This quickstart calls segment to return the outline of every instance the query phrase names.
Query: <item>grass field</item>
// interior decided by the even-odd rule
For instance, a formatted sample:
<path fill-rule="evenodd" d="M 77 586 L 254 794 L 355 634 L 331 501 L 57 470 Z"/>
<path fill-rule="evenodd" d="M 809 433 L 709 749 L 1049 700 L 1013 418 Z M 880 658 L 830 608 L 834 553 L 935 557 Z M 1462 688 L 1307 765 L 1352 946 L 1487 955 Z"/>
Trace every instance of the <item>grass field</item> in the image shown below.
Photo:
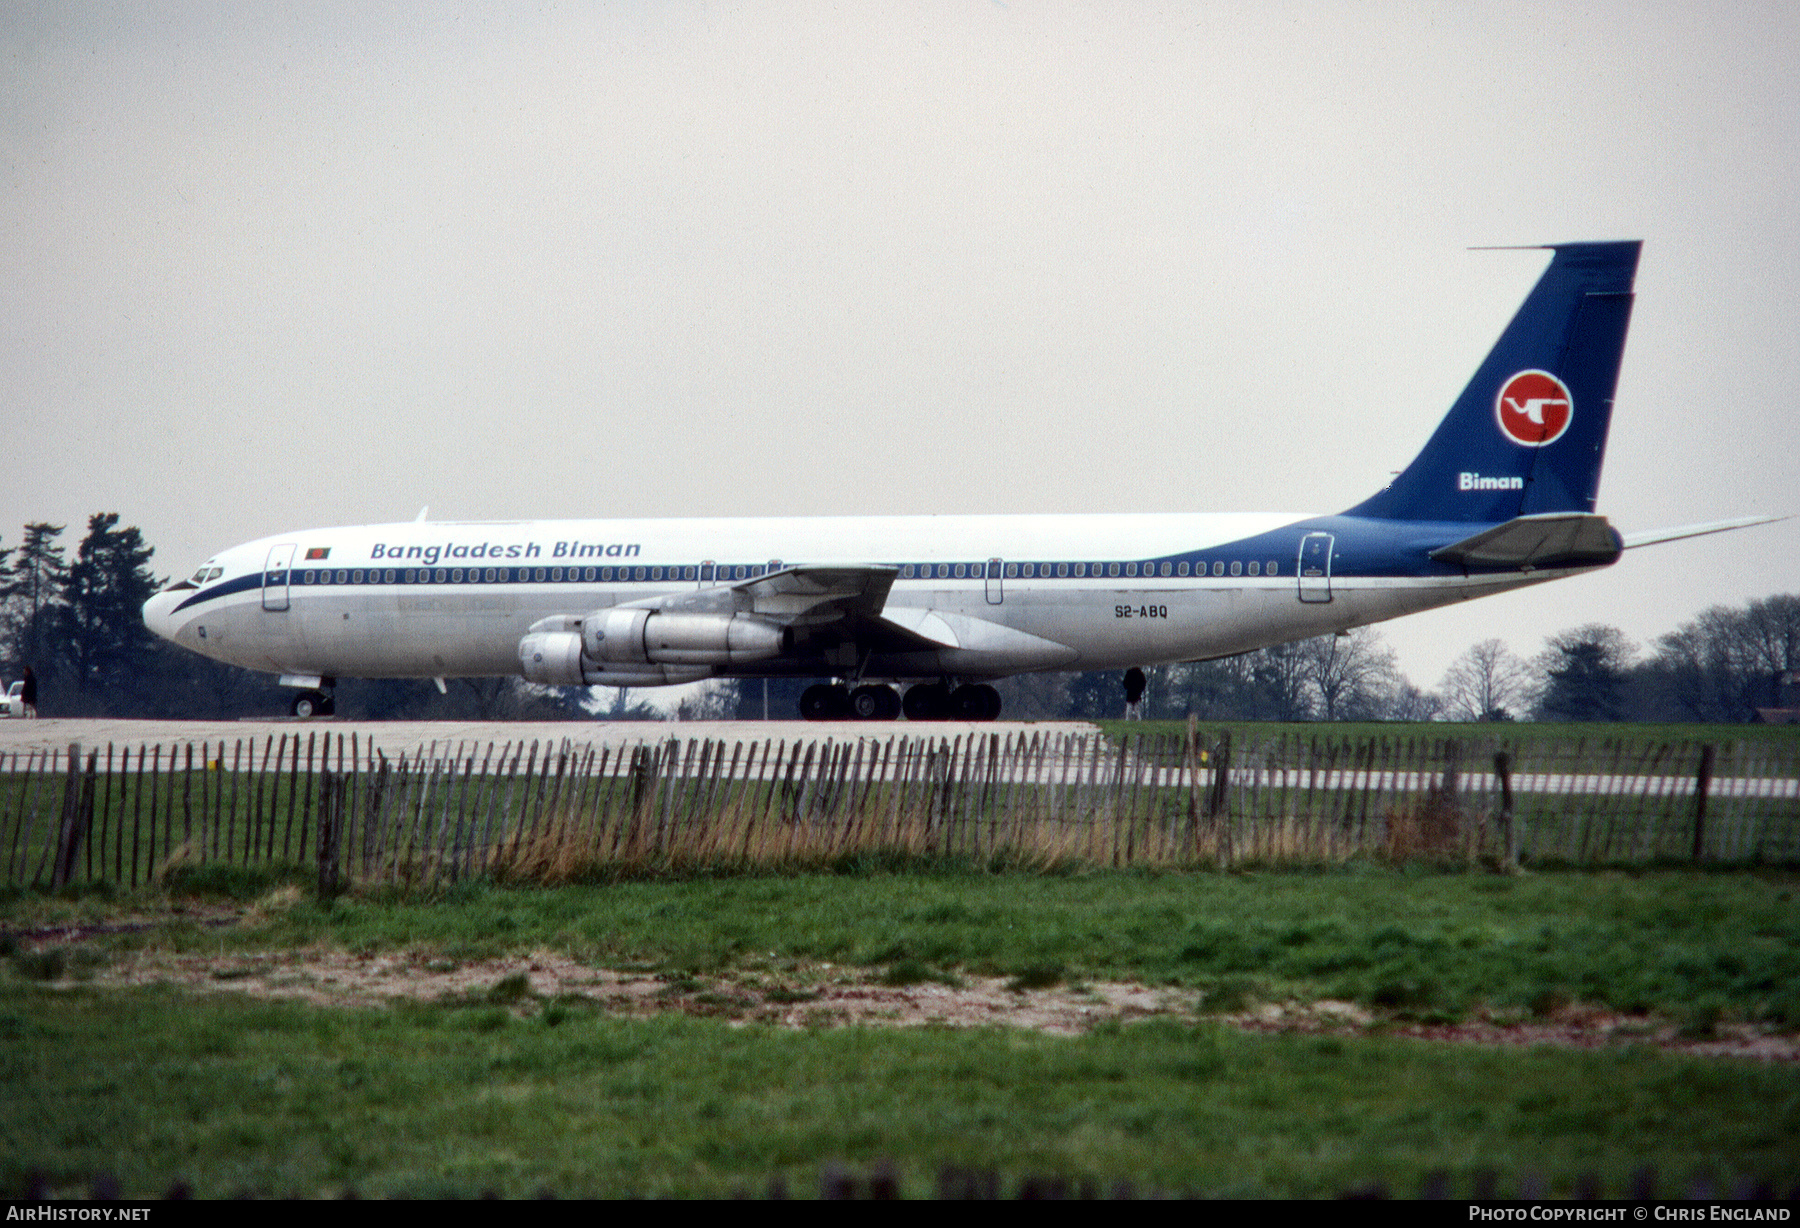
<path fill-rule="evenodd" d="M 179 1174 L 201 1195 L 370 1195 L 709 1195 L 761 1191 L 776 1177 L 807 1193 L 825 1164 L 895 1164 L 909 1193 L 923 1194 L 944 1163 L 1143 1189 L 1247 1195 L 1327 1195 L 1376 1180 L 1408 1193 L 1437 1171 L 1464 1195 L 1488 1171 L 1509 1191 L 1535 1176 L 1565 1196 L 1579 1174 L 1616 1193 L 1646 1164 L 1675 1190 L 1694 1177 L 1791 1176 L 1800 1128 L 1800 1078 L 1792 1069 L 1665 1055 L 1647 1049 L 1498 1051 L 1379 1038 L 1243 1035 L 1222 1026 L 1153 1020 L 1068 1039 L 1014 1031 L 737 1028 L 675 1016 L 634 1023 L 569 1008 L 524 1018 L 483 1003 L 356 1011 L 140 991 L 124 994 L 8 986 L 0 992 L 7 1187 L 19 1189 L 31 1168 L 44 1170 L 53 1186 L 79 1191 L 96 1170 L 116 1174 L 127 1194 L 154 1194 Z"/>
<path fill-rule="evenodd" d="M 1792 1066 L 1679 1055 L 1632 1043 L 1593 1052 L 1432 1044 L 1383 1035 L 1383 1024 L 1351 1035 L 1249 1035 L 1203 1017 L 1262 1001 L 1352 998 L 1383 1019 L 1531 1018 L 1586 1001 L 1703 1031 L 1731 1019 L 1800 1026 L 1800 876 L 1777 873 L 1442 874 L 1359 867 L 1319 873 L 1034 875 L 868 865 L 855 873 L 650 880 L 542 891 L 471 885 L 435 902 L 366 899 L 266 908 L 225 929 L 194 924 L 180 899 L 12 896 L 0 908 L 8 931 L 153 916 L 153 927 L 44 948 L 15 945 L 0 990 L 0 1118 L 8 1189 L 35 1169 L 72 1191 L 99 1170 L 117 1174 L 128 1192 L 153 1193 L 180 1176 L 202 1194 L 469 1193 L 715 1194 L 762 1190 L 773 1178 L 810 1193 L 823 1165 L 894 1163 L 908 1193 L 924 1194 L 943 1163 L 1149 1189 L 1319 1196 L 1375 1180 L 1406 1193 L 1437 1172 L 1463 1193 L 1485 1172 L 1509 1189 L 1537 1176 L 1562 1193 L 1583 1173 L 1615 1192 L 1647 1164 L 1671 1192 L 1693 1177 L 1800 1179 L 1800 1073 Z M 1075 1039 L 1004 1029 L 781 1028 L 672 1014 L 644 1021 L 611 1017 L 590 1002 L 490 993 L 374 1010 L 81 985 L 81 974 L 144 951 L 246 952 L 319 946 L 362 952 L 414 951 L 454 963 L 542 949 L 668 975 L 776 977 L 802 985 L 829 964 L 864 977 L 1010 975 L 1029 985 L 1124 979 L 1179 988 L 1202 1017 L 1105 1024 Z M 248 898 L 270 884 L 241 872 L 206 871 L 188 885 Z"/>

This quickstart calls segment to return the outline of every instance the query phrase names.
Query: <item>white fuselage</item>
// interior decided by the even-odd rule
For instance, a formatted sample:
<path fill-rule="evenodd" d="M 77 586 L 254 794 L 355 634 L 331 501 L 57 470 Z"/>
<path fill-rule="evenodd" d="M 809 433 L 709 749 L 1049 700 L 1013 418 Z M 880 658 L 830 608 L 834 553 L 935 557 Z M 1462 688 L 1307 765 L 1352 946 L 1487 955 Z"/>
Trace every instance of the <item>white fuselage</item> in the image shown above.
<path fill-rule="evenodd" d="M 303 531 L 254 541 L 211 558 L 192 582 L 158 595 L 145 609 L 146 621 L 160 634 L 203 655 L 253 669 L 298 676 L 457 677 L 518 674 L 520 640 L 536 622 L 742 582 L 777 567 L 894 567 L 885 613 L 903 626 L 929 626 L 936 646 L 867 661 L 781 661 L 713 670 L 725 676 L 856 671 L 878 678 L 993 677 L 1044 669 L 1092 670 L 1219 657 L 1377 621 L 1568 574 L 1564 569 L 1496 575 L 1364 576 L 1343 572 L 1300 578 L 1299 544 L 1307 516 L 1288 514 L 1165 514 L 406 523 Z M 1260 557 L 1243 557 L 1249 539 Z"/>

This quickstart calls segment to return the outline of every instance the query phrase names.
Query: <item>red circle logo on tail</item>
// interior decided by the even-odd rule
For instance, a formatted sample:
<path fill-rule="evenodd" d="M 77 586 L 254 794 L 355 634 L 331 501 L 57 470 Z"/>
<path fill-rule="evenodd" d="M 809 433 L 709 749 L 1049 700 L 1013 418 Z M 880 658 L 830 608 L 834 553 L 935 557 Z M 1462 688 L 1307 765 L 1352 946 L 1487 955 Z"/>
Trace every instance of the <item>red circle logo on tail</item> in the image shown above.
<path fill-rule="evenodd" d="M 1511 440 L 1521 445 L 1537 447 L 1552 443 L 1563 435 L 1572 420 L 1572 397 L 1567 387 L 1556 375 L 1540 370 L 1526 370 L 1514 374 L 1503 384 L 1496 401 L 1496 416 L 1500 429 Z"/>

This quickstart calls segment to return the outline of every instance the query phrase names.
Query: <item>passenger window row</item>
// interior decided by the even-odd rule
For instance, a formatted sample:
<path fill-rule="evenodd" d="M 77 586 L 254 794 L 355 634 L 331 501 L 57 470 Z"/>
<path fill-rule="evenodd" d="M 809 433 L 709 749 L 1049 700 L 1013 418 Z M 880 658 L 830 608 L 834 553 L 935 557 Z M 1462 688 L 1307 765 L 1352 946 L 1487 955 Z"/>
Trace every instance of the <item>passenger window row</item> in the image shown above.
<path fill-rule="evenodd" d="M 297 577 L 302 585 L 521 583 L 708 581 L 727 583 L 759 577 L 782 568 L 780 560 L 765 565 L 595 567 L 363 569 L 307 569 Z M 1209 575 L 1209 563 L 1167 562 L 1081 562 L 1010 562 L 1003 565 L 1007 579 L 1181 577 Z M 1001 565 L 993 563 L 902 564 L 899 579 L 982 579 Z M 1278 576 L 1280 567 L 1275 559 L 1265 562 L 1211 561 L 1210 576 Z"/>

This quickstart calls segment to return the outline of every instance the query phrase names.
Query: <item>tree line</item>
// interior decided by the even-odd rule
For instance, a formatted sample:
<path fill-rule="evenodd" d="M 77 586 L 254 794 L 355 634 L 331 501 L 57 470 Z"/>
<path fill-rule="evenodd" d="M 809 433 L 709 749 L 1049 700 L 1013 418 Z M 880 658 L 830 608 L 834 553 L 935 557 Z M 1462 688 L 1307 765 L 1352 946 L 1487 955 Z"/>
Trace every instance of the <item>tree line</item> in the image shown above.
<path fill-rule="evenodd" d="M 1227 720 L 1685 721 L 1748 722 L 1761 710 L 1793 706 L 1800 663 L 1800 595 L 1786 594 L 1707 611 L 1641 650 L 1617 628 L 1593 623 L 1553 635 L 1533 658 L 1520 658 L 1498 638 L 1473 645 L 1456 660 L 1434 691 L 1421 690 L 1399 671 L 1392 651 L 1373 628 L 1266 648 L 1227 659 L 1152 667 L 1142 712 L 1148 718 Z M 283 713 L 290 695 L 272 676 L 201 658 L 156 638 L 142 623 L 141 606 L 167 583 L 150 569 L 154 551 L 138 530 L 109 512 L 94 514 L 70 558 L 60 524 L 28 523 L 17 546 L 0 545 L 0 668 L 9 682 L 29 663 L 39 678 L 41 715 L 221 719 Z M 809 679 L 716 682 L 683 696 L 676 712 L 647 701 L 646 693 L 600 688 L 548 688 L 500 678 L 449 680 L 443 693 L 430 680 L 340 680 L 336 695 L 338 715 L 360 719 L 647 719 L 790 718 Z M 1122 715 L 1124 698 L 1120 671 L 1020 676 L 999 683 L 1008 717 L 1100 719 Z"/>
<path fill-rule="evenodd" d="M 1373 627 L 1270 648 L 1218 661 L 1160 667 L 1151 671 L 1146 717 L 1253 720 L 1635 721 L 1745 723 L 1800 704 L 1800 594 L 1781 594 L 1733 607 L 1715 606 L 1641 650 L 1618 627 L 1590 623 L 1552 635 L 1533 658 L 1521 658 L 1499 638 L 1478 642 L 1456 658 L 1435 690 L 1425 692 L 1408 681 Z M 1119 716 L 1124 701 L 1116 675 L 1074 675 L 1066 685 L 1069 716 Z M 1044 695 L 1045 706 L 1056 706 L 1058 695 Z"/>

